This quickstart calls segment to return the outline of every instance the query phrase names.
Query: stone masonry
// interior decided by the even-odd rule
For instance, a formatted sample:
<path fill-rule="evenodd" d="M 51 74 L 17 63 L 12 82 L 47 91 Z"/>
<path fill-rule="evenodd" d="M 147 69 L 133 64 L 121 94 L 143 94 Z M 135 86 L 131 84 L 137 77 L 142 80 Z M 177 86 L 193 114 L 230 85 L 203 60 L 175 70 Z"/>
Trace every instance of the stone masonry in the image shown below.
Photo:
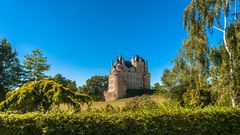
<path fill-rule="evenodd" d="M 146 90 L 150 89 L 150 74 L 148 70 L 148 62 L 142 58 L 138 56 L 134 56 L 131 61 L 125 61 L 123 57 L 119 56 L 114 64 L 112 64 L 112 67 L 110 71 L 109 77 L 108 90 L 104 93 L 105 99 L 106 101 L 110 101 L 118 99 L 123 98 L 126 96 L 128 88 L 129 89 L 135 90 L 146 89 Z"/>

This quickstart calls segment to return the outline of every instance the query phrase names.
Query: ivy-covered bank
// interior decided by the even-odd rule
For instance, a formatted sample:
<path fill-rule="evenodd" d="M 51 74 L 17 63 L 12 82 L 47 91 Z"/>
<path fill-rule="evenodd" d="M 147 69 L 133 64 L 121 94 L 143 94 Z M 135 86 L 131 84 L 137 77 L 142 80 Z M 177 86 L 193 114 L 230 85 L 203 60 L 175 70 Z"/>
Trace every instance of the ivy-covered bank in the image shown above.
<path fill-rule="evenodd" d="M 84 112 L 75 114 L 67 113 L 38 113 L 16 114 L 0 113 L 0 133 L 4 135 L 40 135 L 44 134 L 49 135 L 72 135 L 70 134 L 79 135 L 149 135 L 176 134 L 180 135 L 193 134 L 199 135 L 206 134 L 217 135 L 219 134 L 232 135 L 240 133 L 240 109 L 224 108 L 208 108 L 191 110 L 193 109 L 167 109 L 162 108 L 158 109 L 145 111 L 112 111 L 108 112 L 104 111 L 94 112 Z"/>

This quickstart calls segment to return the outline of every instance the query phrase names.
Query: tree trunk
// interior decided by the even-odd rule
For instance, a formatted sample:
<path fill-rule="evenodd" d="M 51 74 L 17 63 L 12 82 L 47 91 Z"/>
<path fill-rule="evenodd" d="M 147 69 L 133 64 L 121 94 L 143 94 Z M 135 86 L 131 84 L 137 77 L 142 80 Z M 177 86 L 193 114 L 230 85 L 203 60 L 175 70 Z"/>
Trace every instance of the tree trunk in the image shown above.
<path fill-rule="evenodd" d="M 232 96 L 231 99 L 232 107 L 236 107 L 236 101 L 234 96 Z"/>
<path fill-rule="evenodd" d="M 232 54 L 227 43 L 226 36 L 227 20 L 227 18 L 225 14 L 224 16 L 224 25 L 223 36 L 224 46 L 228 54 L 229 58 L 230 74 L 230 81 L 234 81 L 233 72 L 233 67 L 232 58 Z M 236 105 L 236 93 L 234 87 L 234 85 L 231 87 L 231 101 L 232 107 L 235 107 Z M 232 83 L 234 84 L 234 82 Z"/>

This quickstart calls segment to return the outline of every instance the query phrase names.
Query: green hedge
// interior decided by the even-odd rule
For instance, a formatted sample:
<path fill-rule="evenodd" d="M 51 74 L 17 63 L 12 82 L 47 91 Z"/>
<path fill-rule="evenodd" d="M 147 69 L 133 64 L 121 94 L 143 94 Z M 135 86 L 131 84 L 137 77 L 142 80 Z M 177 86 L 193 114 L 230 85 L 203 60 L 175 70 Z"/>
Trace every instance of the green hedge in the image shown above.
<path fill-rule="evenodd" d="M 64 113 L 55 113 L 43 114 L 39 113 L 17 114 L 0 113 L 0 135 L 39 135 L 43 134 L 52 135 L 69 135 L 73 134 L 80 135 L 160 135 L 164 134 L 191 135 L 209 135 L 230 134 L 228 135 L 240 134 L 240 109 L 222 108 L 208 108 L 206 109 L 199 109 L 195 110 L 185 109 L 174 109 L 170 110 L 160 109 L 144 111 L 126 112 L 85 112 L 76 114 Z"/>
<path fill-rule="evenodd" d="M 127 96 L 125 97 L 132 97 L 137 96 L 141 96 L 146 94 L 147 95 L 153 95 L 154 94 L 154 90 L 152 89 L 127 89 Z"/>

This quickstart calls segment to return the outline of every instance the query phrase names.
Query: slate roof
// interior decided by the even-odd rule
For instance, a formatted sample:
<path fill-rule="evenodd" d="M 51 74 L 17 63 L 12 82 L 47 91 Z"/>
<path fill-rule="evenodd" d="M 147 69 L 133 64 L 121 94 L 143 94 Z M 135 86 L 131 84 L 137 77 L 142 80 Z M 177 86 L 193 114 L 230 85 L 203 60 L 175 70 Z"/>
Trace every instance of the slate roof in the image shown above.
<path fill-rule="evenodd" d="M 132 63 L 129 61 L 125 61 L 125 66 L 129 68 L 133 67 Z"/>

